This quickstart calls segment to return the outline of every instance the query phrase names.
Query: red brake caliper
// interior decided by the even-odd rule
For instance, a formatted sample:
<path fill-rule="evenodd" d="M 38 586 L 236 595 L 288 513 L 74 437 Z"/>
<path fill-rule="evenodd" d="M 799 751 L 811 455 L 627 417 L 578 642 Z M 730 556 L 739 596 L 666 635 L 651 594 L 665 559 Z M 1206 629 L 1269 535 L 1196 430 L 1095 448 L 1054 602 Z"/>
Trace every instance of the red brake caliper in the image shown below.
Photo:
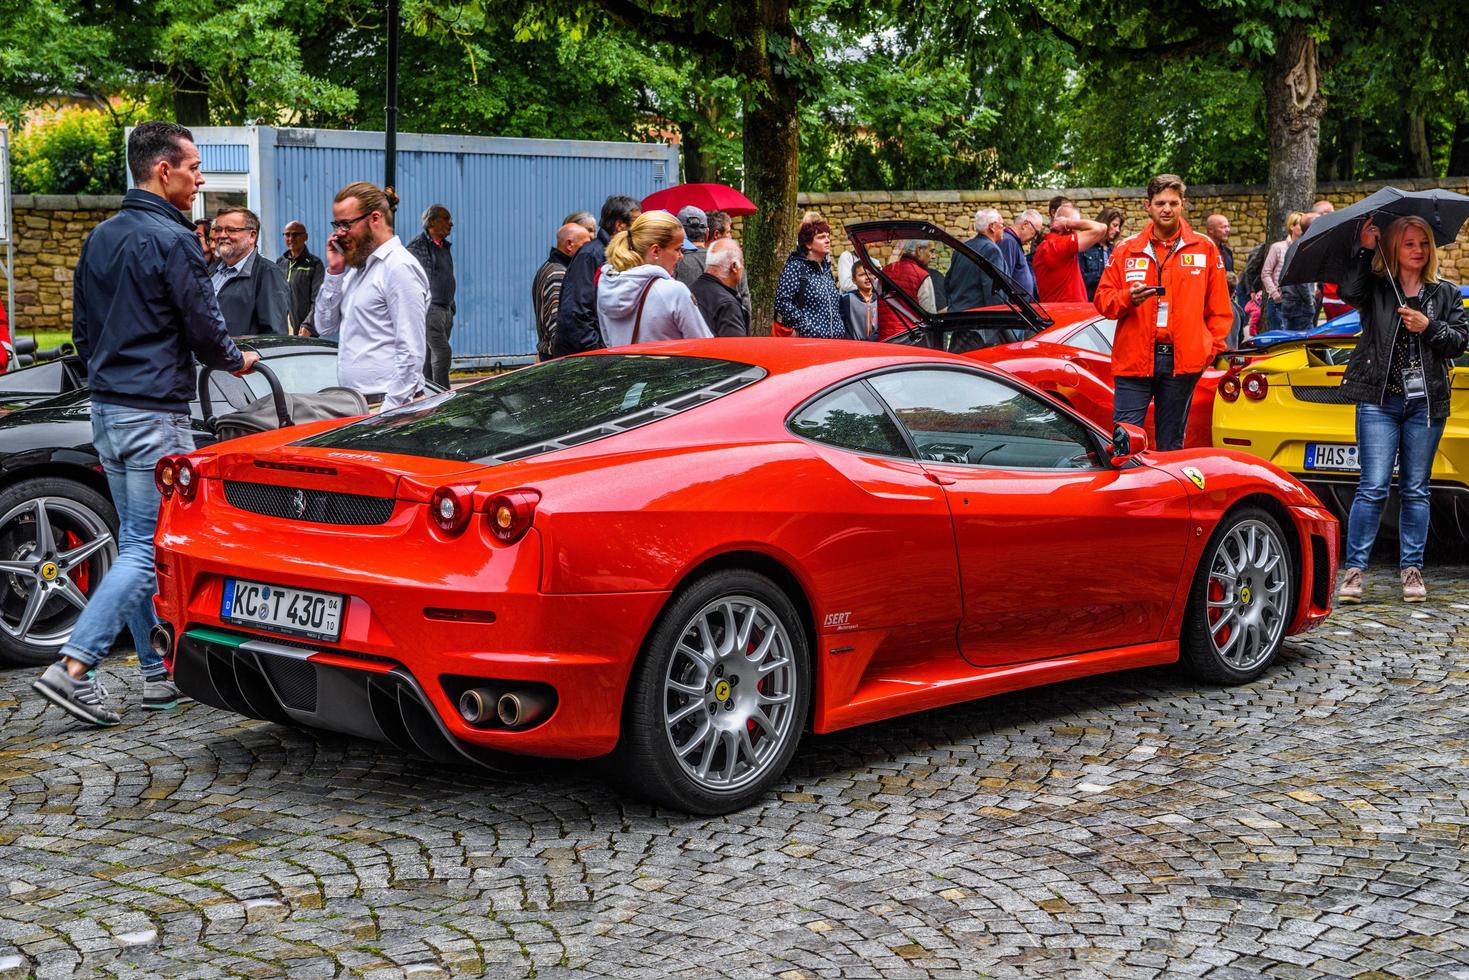
<path fill-rule="evenodd" d="M 74 570 L 70 576 L 72 582 L 83 595 L 89 595 L 90 561 L 86 561 Z M 68 530 L 65 536 L 65 545 L 63 550 L 69 551 L 78 547 L 83 543 L 79 537 L 74 531 Z"/>
<path fill-rule="evenodd" d="M 1225 598 L 1225 589 L 1217 579 L 1210 578 L 1208 589 L 1208 599 L 1212 602 L 1222 602 Z M 1208 617 L 1211 628 L 1228 611 L 1221 607 L 1219 608 L 1209 608 Z M 1216 642 L 1220 647 L 1227 643 L 1232 632 L 1233 626 L 1226 626 L 1216 636 Z"/>

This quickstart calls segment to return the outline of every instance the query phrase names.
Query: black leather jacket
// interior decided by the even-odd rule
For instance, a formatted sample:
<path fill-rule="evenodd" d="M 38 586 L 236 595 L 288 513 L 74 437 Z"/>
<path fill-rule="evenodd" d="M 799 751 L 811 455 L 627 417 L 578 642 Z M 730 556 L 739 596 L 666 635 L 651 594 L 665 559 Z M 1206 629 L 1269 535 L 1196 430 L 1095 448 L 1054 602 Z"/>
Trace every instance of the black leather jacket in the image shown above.
<path fill-rule="evenodd" d="M 1391 282 L 1371 272 L 1372 250 L 1358 250 L 1349 273 L 1339 285 L 1339 296 L 1360 311 L 1362 329 L 1358 344 L 1350 359 L 1342 383 L 1343 392 L 1354 402 L 1381 404 L 1385 397 L 1393 345 L 1397 330 L 1402 329 L 1396 310 L 1399 304 Z M 1420 347 L 1428 390 L 1430 419 L 1447 419 L 1450 407 L 1450 376 L 1454 359 L 1464 353 L 1469 343 L 1469 332 L 1458 286 L 1441 278 L 1437 283 L 1424 283 L 1421 295 L 1424 311 L 1429 314 L 1429 326 L 1420 336 Z"/>

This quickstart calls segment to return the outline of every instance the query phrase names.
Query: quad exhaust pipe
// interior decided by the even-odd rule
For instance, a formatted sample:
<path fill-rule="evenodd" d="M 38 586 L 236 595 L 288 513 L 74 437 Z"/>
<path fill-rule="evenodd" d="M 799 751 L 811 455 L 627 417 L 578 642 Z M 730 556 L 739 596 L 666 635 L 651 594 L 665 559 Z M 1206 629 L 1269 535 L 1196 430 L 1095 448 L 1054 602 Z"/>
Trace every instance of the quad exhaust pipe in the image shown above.
<path fill-rule="evenodd" d="M 502 695 L 497 702 L 498 718 L 503 726 L 514 729 L 533 726 L 549 715 L 552 705 L 552 699 L 547 693 L 537 690 L 522 690 L 508 692 Z"/>
<path fill-rule="evenodd" d="M 173 629 L 167 624 L 157 624 L 150 630 L 148 641 L 151 650 L 161 658 L 167 658 L 171 655 L 174 645 Z"/>
<path fill-rule="evenodd" d="M 462 717 L 472 725 L 483 725 L 491 723 L 496 719 L 496 704 L 499 692 L 486 688 L 472 688 L 465 691 L 459 698 L 458 706 Z"/>
<path fill-rule="evenodd" d="M 479 687 L 466 690 L 459 698 L 458 705 L 461 716 L 472 725 L 484 727 L 496 724 L 509 729 L 527 728 L 539 723 L 549 716 L 554 705 L 554 696 L 548 691 L 537 689 L 519 689 L 502 692 L 494 688 Z"/>

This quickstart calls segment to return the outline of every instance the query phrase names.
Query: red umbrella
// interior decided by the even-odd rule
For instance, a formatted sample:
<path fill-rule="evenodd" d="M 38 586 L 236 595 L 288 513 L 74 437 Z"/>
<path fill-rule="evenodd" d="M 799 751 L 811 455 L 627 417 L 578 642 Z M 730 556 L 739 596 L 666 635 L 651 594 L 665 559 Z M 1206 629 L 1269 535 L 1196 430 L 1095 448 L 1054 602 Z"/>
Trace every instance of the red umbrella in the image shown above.
<path fill-rule="evenodd" d="M 683 207 L 693 205 L 705 211 L 724 211 L 732 216 L 751 215 L 759 209 L 740 191 L 726 185 L 714 183 L 690 183 L 670 187 L 649 196 L 642 201 L 642 209 L 647 210 L 661 209 L 676 214 Z"/>

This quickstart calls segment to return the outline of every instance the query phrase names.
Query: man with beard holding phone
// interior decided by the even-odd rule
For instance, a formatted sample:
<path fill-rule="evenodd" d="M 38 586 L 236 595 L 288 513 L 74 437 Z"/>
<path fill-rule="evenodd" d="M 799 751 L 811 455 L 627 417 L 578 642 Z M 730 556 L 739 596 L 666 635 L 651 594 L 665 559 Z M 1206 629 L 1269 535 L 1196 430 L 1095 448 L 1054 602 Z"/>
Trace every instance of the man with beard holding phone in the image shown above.
<path fill-rule="evenodd" d="M 315 304 L 315 329 L 321 337 L 339 336 L 338 383 L 362 393 L 370 403 L 380 401 L 384 412 L 412 401 L 424 387 L 425 319 L 429 293 L 427 275 L 393 231 L 393 209 L 398 199 L 391 189 L 385 191 L 366 181 L 346 185 L 335 197 L 326 253 L 326 275 Z"/>
<path fill-rule="evenodd" d="M 1104 316 L 1117 320 L 1112 358 L 1115 390 L 1114 421 L 1143 426 L 1150 403 L 1155 403 L 1156 446 L 1161 450 L 1182 449 L 1193 390 L 1206 366 L 1225 349 L 1233 318 L 1223 260 L 1212 238 L 1195 233 L 1184 219 L 1186 186 L 1178 176 L 1161 173 L 1147 184 L 1147 212 L 1151 220 L 1138 235 L 1118 245 L 1097 286 L 1094 306 Z"/>

